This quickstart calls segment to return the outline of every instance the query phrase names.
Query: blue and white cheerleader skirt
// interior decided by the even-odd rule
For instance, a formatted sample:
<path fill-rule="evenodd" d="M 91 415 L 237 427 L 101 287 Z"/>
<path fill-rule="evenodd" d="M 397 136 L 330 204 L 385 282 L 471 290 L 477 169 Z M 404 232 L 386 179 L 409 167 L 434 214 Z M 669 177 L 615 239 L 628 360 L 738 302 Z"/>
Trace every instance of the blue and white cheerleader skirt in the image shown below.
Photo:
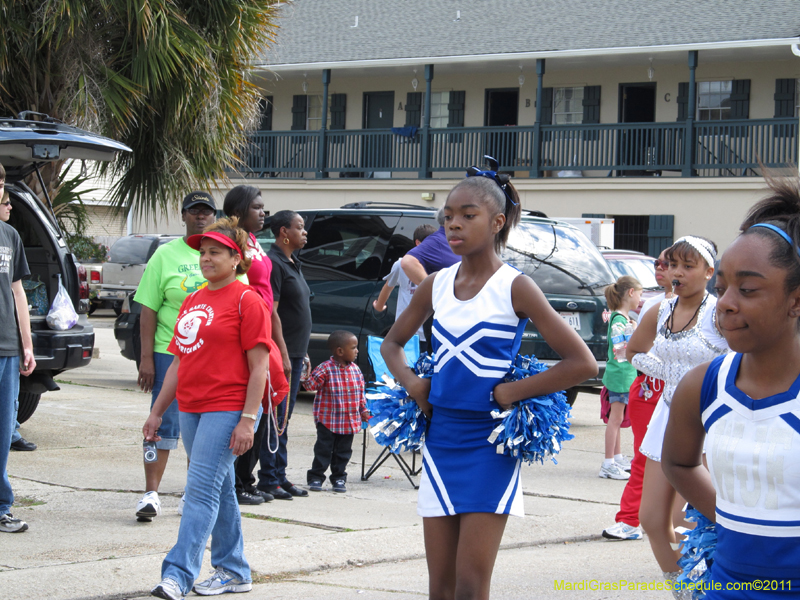
<path fill-rule="evenodd" d="M 417 513 L 423 517 L 437 517 L 468 513 L 491 513 L 524 516 L 524 512 L 520 473 L 521 461 L 516 458 L 496 453 L 496 447 L 487 440 L 497 423 L 490 413 L 446 408 L 435 406 L 423 450 L 423 466 L 418 499 Z"/>

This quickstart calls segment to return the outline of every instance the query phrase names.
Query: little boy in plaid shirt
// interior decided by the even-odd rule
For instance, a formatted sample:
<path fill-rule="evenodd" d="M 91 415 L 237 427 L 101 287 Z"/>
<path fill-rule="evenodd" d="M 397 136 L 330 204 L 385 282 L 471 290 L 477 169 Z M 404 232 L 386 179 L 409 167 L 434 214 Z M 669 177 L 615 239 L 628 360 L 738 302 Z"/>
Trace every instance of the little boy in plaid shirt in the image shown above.
<path fill-rule="evenodd" d="M 358 355 L 358 341 L 355 335 L 348 331 L 338 330 L 329 335 L 328 346 L 332 354 L 331 358 L 317 366 L 305 382 L 305 389 L 317 392 L 314 402 L 313 413 L 317 431 L 317 438 L 314 448 L 314 458 L 311 469 L 306 473 L 310 491 L 321 491 L 326 471 L 330 465 L 333 492 L 346 493 L 347 466 L 352 454 L 352 444 L 355 433 L 361 430 L 361 423 L 368 420 L 370 415 L 366 407 L 364 391 L 365 387 L 364 377 L 355 362 Z"/>

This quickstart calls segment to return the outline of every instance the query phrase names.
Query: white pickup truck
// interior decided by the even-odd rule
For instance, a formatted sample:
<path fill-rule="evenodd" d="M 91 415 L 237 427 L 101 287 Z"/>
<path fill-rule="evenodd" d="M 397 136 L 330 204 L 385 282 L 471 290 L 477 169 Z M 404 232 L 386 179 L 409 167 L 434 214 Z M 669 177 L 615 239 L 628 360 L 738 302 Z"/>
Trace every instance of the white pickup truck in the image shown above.
<path fill-rule="evenodd" d="M 97 302 L 112 304 L 117 316 L 121 311 L 122 303 L 129 293 L 135 291 L 139 284 L 147 262 L 159 246 L 175 239 L 180 236 L 161 234 L 134 234 L 119 239 L 111 246 L 109 260 L 103 264 L 100 284 L 97 296 Z"/>

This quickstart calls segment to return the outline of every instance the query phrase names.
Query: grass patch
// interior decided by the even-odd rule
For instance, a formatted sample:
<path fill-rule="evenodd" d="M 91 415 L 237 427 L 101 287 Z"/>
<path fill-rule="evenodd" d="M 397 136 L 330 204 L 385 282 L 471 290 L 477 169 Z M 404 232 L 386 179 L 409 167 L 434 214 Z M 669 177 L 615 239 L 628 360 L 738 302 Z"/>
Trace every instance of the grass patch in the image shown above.
<path fill-rule="evenodd" d="M 34 498 L 22 496 L 16 496 L 14 500 L 14 506 L 24 508 L 43 505 L 45 504 L 45 502 Z"/>

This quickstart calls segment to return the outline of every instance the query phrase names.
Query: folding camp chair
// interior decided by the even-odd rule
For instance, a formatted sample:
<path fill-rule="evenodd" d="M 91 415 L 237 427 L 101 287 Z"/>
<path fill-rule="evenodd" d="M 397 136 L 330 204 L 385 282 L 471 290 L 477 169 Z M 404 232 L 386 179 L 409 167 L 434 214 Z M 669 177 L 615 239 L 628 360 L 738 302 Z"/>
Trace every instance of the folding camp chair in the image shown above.
<path fill-rule="evenodd" d="M 389 447 L 384 447 L 377 458 L 370 467 L 366 470 L 366 452 L 368 431 L 364 428 L 362 442 L 362 469 L 361 480 L 366 482 L 384 463 L 389 457 L 393 457 L 401 470 L 414 488 L 419 488 L 411 477 L 419 474 L 421 470 L 416 468 L 416 458 L 417 452 L 412 452 L 412 460 L 410 466 L 402 455 L 390 452 Z M 376 381 L 382 381 L 385 374 L 393 378 L 380 353 L 380 348 L 383 338 L 369 336 L 367 346 L 369 359 L 373 367 Z M 408 364 L 412 366 L 416 364 L 420 354 L 419 345 L 419 336 L 415 335 L 407 343 L 404 348 Z"/>

